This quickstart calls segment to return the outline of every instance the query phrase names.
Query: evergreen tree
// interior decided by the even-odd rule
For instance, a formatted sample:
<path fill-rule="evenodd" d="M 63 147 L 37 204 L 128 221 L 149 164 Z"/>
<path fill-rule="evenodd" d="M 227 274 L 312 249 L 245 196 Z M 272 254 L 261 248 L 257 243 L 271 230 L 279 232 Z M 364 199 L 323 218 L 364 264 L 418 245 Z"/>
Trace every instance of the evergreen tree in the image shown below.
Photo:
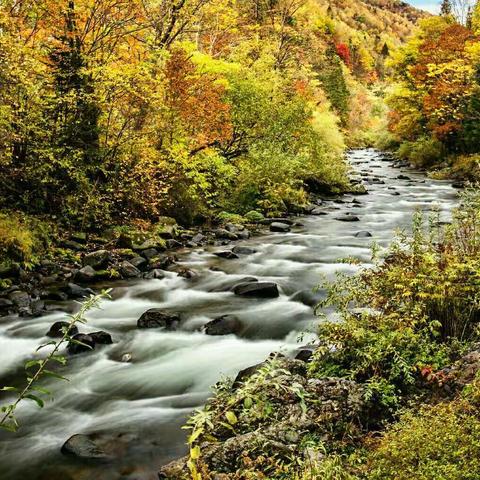
<path fill-rule="evenodd" d="M 448 16 L 452 15 L 452 9 L 453 11 L 451 0 L 442 0 L 440 11 L 441 16 Z"/>

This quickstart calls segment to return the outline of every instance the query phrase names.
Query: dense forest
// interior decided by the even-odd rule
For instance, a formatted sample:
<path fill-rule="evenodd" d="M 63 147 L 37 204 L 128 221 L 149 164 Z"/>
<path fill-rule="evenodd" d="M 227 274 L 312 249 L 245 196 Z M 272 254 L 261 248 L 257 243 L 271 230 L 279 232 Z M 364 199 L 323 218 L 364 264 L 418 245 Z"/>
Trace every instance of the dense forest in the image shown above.
<path fill-rule="evenodd" d="M 9 372 L 0 394 L 21 393 L 1 410 L 0 427 L 18 431 L 16 407 L 28 398 L 43 408 L 52 392 L 39 385 L 44 377 L 68 378 L 67 358 L 115 343 L 108 332 L 79 333 L 89 310 L 105 303 L 109 293 L 94 294 L 117 279 L 160 282 L 174 274 L 194 290 L 201 275 L 177 258 L 187 250 L 219 248 L 255 234 L 284 234 L 303 227 L 300 215 L 316 215 L 319 221 L 343 208 L 365 208 L 357 196 L 368 196 L 371 185 L 384 204 L 433 203 L 426 186 L 463 189 L 447 222 L 434 207 L 429 214 L 414 213 L 411 228 L 399 233 L 383 251 L 373 242 L 371 258 L 328 259 L 328 265 L 353 265 L 360 270 L 321 284 L 303 305 L 319 317 L 315 341 L 294 358 L 277 352 L 268 359 L 216 384 L 212 398 L 187 419 L 188 455 L 158 468 L 155 477 L 173 480 L 361 480 L 479 480 L 480 463 L 480 329 L 480 126 L 480 4 L 443 0 L 440 15 L 432 15 L 395 0 L 0 0 L 0 317 L 33 320 L 62 309 L 67 301 L 89 298 L 66 322 L 56 322 L 46 334 L 54 351 L 42 360 L 33 355 L 27 363 L 27 387 L 19 386 L 18 377 Z M 281 297 L 292 286 L 274 283 L 267 266 L 264 272 L 223 289 L 209 284 L 203 295 L 221 292 L 256 301 Z M 182 321 L 180 313 L 147 310 L 135 326 L 174 331 Z M 389 178 L 358 168 L 371 155 L 382 160 L 371 168 L 411 168 L 422 180 L 403 174 Z M 227 262 L 258 253 L 254 247 L 240 245 L 211 254 Z M 293 261 L 309 265 L 299 252 L 309 241 L 302 241 L 280 267 L 286 270 Z M 349 232 L 350 238 L 339 236 L 338 251 L 358 238 L 370 240 L 370 231 Z M 346 226 L 364 219 L 350 211 L 333 219 Z M 370 152 L 353 167 L 348 161 L 354 148 Z M 226 334 L 237 334 L 241 324 L 230 316 Z M 67 440 L 61 452 L 84 458 Z M 55 361 L 66 369 L 61 375 L 46 368 Z M 131 363 L 134 354 L 122 352 L 118 363 Z M 371 245 L 352 246 L 353 258 Z M 381 208 L 372 228 L 386 222 Z M 217 263 L 210 263 L 209 273 L 223 271 Z M 333 322 L 324 311 L 337 313 Z"/>

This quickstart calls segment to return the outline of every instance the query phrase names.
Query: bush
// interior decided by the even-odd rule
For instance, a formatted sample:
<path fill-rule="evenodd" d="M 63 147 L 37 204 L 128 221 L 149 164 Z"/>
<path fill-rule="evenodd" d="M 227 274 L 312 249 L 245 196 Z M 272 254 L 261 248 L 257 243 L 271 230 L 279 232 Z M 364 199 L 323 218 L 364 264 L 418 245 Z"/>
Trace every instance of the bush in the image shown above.
<path fill-rule="evenodd" d="M 434 138 L 422 137 L 412 142 L 403 142 L 400 146 L 397 152 L 400 158 L 407 160 L 417 167 L 427 168 L 440 163 L 445 158 L 445 151 L 441 142 Z"/>
<path fill-rule="evenodd" d="M 477 480 L 480 469 L 480 421 L 477 408 L 465 401 L 456 401 L 432 406 L 426 406 L 417 411 L 410 411 L 404 414 L 399 422 L 389 429 L 382 438 L 378 447 L 370 460 L 368 479 L 373 480 Z"/>
<path fill-rule="evenodd" d="M 38 262 L 40 256 L 47 248 L 50 242 L 51 226 L 45 223 L 27 216 L 14 213 L 2 213 L 0 216 L 0 263 L 7 264 L 12 261 L 17 261 L 22 263 L 26 266 L 30 266 Z"/>

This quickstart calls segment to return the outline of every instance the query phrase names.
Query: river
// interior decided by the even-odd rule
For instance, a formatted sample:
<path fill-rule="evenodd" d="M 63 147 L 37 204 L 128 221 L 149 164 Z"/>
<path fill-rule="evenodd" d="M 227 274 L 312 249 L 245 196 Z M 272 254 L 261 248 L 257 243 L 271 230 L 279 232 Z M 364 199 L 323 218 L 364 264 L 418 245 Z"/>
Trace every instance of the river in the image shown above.
<path fill-rule="evenodd" d="M 210 387 L 224 376 L 235 375 L 239 370 L 264 360 L 273 350 L 291 354 L 314 337 L 315 324 L 320 320 L 314 316 L 312 307 L 323 293 L 312 291 L 323 277 L 333 279 L 336 272 L 353 273 L 357 268 L 340 260 L 352 256 L 369 265 L 372 240 L 384 247 L 392 240 L 395 229 L 410 228 L 412 213 L 418 208 L 425 210 L 437 203 L 445 220 L 457 201 L 456 191 L 446 182 L 428 179 L 421 172 L 401 171 L 377 151 L 367 149 L 350 151 L 348 158 L 356 174 L 368 188 L 369 195 L 348 195 L 339 200 L 323 201 L 323 215 L 298 217 L 302 225 L 294 227 L 290 233 L 274 233 L 239 242 L 254 249 L 256 253 L 232 260 L 219 258 L 212 253 L 226 248 L 210 247 L 180 254 L 181 264 L 200 273 L 196 279 L 186 280 L 169 271 L 163 280 L 145 280 L 114 284 L 113 299 L 102 302 L 102 309 L 88 313 L 89 322 L 82 331 L 106 330 L 112 334 L 115 344 L 71 358 L 63 372 L 70 380 L 49 382 L 55 398 L 40 411 L 33 402 L 24 402 L 17 412 L 22 428 L 17 434 L 0 432 L 0 480 L 42 479 L 153 480 L 160 465 L 185 453 L 185 432 L 180 428 L 189 412 L 202 405 L 211 393 Z M 43 341 L 51 324 L 64 318 L 64 313 L 60 312 L 32 319 L 5 317 L 0 319 L 0 385 L 20 374 L 22 365 Z M 80 462 L 60 454 L 61 445 L 74 433 L 103 432 L 107 441 L 115 444 L 118 456 L 117 461 L 100 463 Z M 276 282 L 282 291 L 280 297 L 273 299 L 243 298 L 222 290 L 246 276 Z M 136 322 L 142 313 L 153 307 L 167 308 L 180 313 L 183 319 L 179 329 L 173 332 L 136 329 Z M 208 321 L 224 314 L 235 314 L 244 325 L 240 336 L 207 336 L 197 330 Z M 359 217 L 359 222 L 344 222 L 336 219 L 347 212 Z M 369 231 L 373 237 L 359 238 L 354 235 L 360 231 Z M 133 362 L 125 363 L 120 360 L 125 353 L 131 353 Z"/>

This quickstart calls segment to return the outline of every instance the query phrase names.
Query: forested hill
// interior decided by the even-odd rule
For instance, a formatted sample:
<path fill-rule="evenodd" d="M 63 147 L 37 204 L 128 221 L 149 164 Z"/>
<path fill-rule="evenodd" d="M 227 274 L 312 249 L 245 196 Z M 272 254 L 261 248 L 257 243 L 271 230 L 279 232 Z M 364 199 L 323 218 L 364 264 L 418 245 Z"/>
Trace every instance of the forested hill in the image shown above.
<path fill-rule="evenodd" d="M 405 2 L 394 0 L 357 0 L 353 1 L 347 0 L 335 0 L 331 1 L 319 0 L 319 3 L 327 9 L 329 14 L 354 31 L 367 32 L 371 35 L 387 35 L 393 38 L 404 41 L 407 37 L 411 35 L 413 29 L 419 20 L 429 15 L 429 14 L 413 7 L 409 4 Z"/>
<path fill-rule="evenodd" d="M 5 0 L 0 6 L 0 206 L 6 210 L 8 232 L 12 222 L 20 229 L 31 223 L 29 215 L 51 219 L 69 229 L 101 229 L 120 224 L 152 225 L 163 215 L 171 216 L 185 225 L 235 214 L 277 215 L 306 202 L 306 185 L 326 191 L 342 191 L 347 183 L 343 154 L 345 145 L 371 144 L 370 136 L 383 116 L 382 103 L 374 88 L 386 75 L 385 62 L 392 48 L 408 35 L 422 13 L 399 2 L 336 1 L 329 4 L 315 0 L 61 0 Z"/>

